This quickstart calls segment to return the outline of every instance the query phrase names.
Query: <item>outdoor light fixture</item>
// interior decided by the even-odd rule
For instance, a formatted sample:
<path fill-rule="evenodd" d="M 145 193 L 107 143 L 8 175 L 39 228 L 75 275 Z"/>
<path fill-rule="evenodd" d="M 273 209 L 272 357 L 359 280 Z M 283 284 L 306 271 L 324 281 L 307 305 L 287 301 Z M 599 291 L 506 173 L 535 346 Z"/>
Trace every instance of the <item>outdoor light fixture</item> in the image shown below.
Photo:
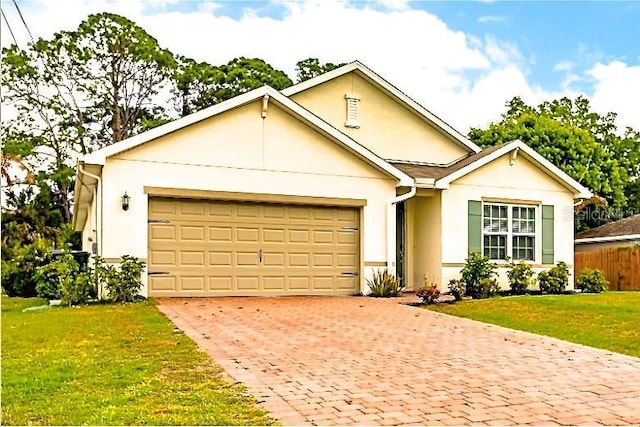
<path fill-rule="evenodd" d="M 126 211 L 129 209 L 130 196 L 127 194 L 126 190 L 124 194 L 121 198 L 122 208 L 125 212 Z"/>

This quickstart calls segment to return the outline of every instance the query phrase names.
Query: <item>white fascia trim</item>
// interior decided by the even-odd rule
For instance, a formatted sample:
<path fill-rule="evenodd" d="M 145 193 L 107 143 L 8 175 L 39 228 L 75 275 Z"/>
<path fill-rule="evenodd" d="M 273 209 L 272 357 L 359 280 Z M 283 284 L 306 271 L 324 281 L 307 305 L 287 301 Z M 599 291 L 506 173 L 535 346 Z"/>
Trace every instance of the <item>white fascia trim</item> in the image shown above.
<path fill-rule="evenodd" d="M 367 160 L 383 171 L 399 180 L 398 186 L 414 186 L 414 179 L 385 161 L 361 145 L 276 90 L 268 86 L 264 86 L 187 116 L 101 149 L 84 157 L 82 161 L 86 164 L 104 165 L 106 158 L 136 147 L 145 143 L 221 113 L 254 101 L 268 95 L 272 99 L 329 136 L 344 145 L 352 152 Z"/>
<path fill-rule="evenodd" d="M 221 113 L 253 101 L 263 96 L 277 91 L 267 91 L 265 86 L 237 96 L 228 100 L 178 119 L 135 136 L 118 142 L 98 150 L 85 156 L 81 160 L 86 164 L 104 165 L 106 158 L 136 147 L 150 141 Z"/>
<path fill-rule="evenodd" d="M 573 243 L 577 244 L 600 243 L 601 242 L 624 241 L 631 240 L 636 240 L 636 239 L 640 241 L 640 234 L 633 234 L 629 235 L 609 236 L 603 237 L 585 238 L 579 239 L 575 239 Z"/>
<path fill-rule="evenodd" d="M 284 95 L 290 96 L 351 72 L 357 70 L 363 74 L 397 98 L 406 105 L 421 115 L 430 122 L 450 136 L 462 145 L 476 153 L 483 151 L 480 147 L 472 142 L 459 132 L 394 86 L 359 61 L 355 61 L 341 67 L 285 89 L 280 92 Z"/>
<path fill-rule="evenodd" d="M 435 188 L 442 189 L 447 189 L 452 182 L 464 176 L 513 150 L 518 149 L 523 153 L 560 180 L 567 186 L 574 190 L 574 198 L 588 199 L 593 196 L 589 190 L 546 159 L 520 140 L 516 140 L 506 144 L 492 153 L 435 182 Z"/>

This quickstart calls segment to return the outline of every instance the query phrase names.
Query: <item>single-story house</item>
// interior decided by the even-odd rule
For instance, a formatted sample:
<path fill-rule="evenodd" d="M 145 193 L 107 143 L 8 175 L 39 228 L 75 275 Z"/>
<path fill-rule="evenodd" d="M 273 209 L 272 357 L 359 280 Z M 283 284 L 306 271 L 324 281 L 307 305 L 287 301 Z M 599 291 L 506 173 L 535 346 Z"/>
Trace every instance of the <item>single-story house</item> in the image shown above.
<path fill-rule="evenodd" d="M 597 251 L 604 249 L 629 246 L 640 245 L 640 213 L 632 216 L 616 221 L 588 230 L 576 234 L 575 245 L 575 252 L 586 252 Z"/>
<path fill-rule="evenodd" d="M 265 86 L 86 155 L 79 162 L 75 190 L 74 228 L 82 233 L 84 246 L 115 264 L 123 254 L 135 255 L 148 264 L 142 292 L 145 296 L 344 295 L 367 292 L 366 279 L 376 269 L 386 268 L 396 273 L 408 289 L 418 289 L 426 280 L 446 289 L 449 280 L 457 277 L 470 251 L 480 251 L 500 263 L 500 281 L 507 287 L 504 258 L 524 259 L 539 271 L 563 260 L 573 269 L 573 206 L 576 200 L 592 196 L 588 190 L 519 140 L 484 150 L 361 63 L 356 61 L 281 91 Z"/>

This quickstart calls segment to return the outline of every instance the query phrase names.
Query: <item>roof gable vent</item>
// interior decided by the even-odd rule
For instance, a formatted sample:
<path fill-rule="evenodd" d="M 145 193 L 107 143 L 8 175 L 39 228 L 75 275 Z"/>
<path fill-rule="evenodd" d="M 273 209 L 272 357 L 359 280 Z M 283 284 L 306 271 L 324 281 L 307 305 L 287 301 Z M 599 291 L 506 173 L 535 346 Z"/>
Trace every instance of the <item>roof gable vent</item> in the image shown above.
<path fill-rule="evenodd" d="M 346 104 L 346 119 L 345 126 L 351 128 L 359 128 L 360 124 L 358 120 L 358 106 L 360 99 L 352 94 L 345 94 Z"/>

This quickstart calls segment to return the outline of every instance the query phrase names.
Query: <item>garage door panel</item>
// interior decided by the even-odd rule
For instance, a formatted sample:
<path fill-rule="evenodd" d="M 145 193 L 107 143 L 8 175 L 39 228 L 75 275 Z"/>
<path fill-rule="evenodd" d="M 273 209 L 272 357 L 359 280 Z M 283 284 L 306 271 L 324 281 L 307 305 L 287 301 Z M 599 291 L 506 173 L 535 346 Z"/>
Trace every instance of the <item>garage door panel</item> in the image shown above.
<path fill-rule="evenodd" d="M 233 255 L 232 251 L 209 251 L 209 267 L 231 267 L 233 264 Z"/>
<path fill-rule="evenodd" d="M 152 240 L 159 240 L 174 241 L 176 238 L 176 233 L 175 226 L 167 225 L 151 224 L 149 228 L 149 238 Z"/>
<path fill-rule="evenodd" d="M 310 230 L 296 229 L 292 230 L 288 230 L 288 239 L 287 243 L 291 244 L 304 243 L 310 243 Z"/>
<path fill-rule="evenodd" d="M 204 251 L 180 251 L 180 265 L 184 266 L 205 267 L 205 255 Z"/>
<path fill-rule="evenodd" d="M 174 292 L 176 289 L 176 277 L 168 276 L 149 276 L 149 284 L 150 292 L 156 292 L 156 291 L 160 292 L 169 291 Z"/>
<path fill-rule="evenodd" d="M 246 242 L 255 243 L 259 242 L 259 228 L 246 228 L 236 228 L 236 242 Z"/>
<path fill-rule="evenodd" d="M 149 256 L 150 264 L 161 266 L 176 266 L 176 255 L 175 251 L 165 250 L 155 250 L 149 252 Z"/>
<path fill-rule="evenodd" d="M 219 242 L 228 243 L 232 242 L 233 231 L 232 227 L 219 227 L 221 226 L 211 227 L 211 225 L 208 229 L 209 235 L 209 242 Z"/>
<path fill-rule="evenodd" d="M 179 282 L 180 286 L 179 287 L 181 291 L 205 291 L 205 276 L 181 276 Z"/>
<path fill-rule="evenodd" d="M 233 278 L 230 276 L 208 276 L 209 284 L 209 290 L 218 293 L 227 293 L 233 290 Z"/>
<path fill-rule="evenodd" d="M 251 252 L 236 252 L 236 266 L 240 267 L 247 266 L 258 267 L 259 263 L 259 257 L 256 250 Z"/>
<path fill-rule="evenodd" d="M 310 282 L 310 278 L 307 276 L 289 276 L 289 284 L 288 288 L 292 291 L 307 291 L 311 290 Z"/>
<path fill-rule="evenodd" d="M 187 241 L 193 241 L 204 242 L 205 238 L 204 226 L 189 226 L 182 225 L 180 228 L 180 240 Z"/>
<path fill-rule="evenodd" d="M 281 268 L 285 267 L 285 252 L 265 252 L 263 256 L 263 264 L 265 268 L 270 267 L 274 267 Z"/>
<path fill-rule="evenodd" d="M 256 291 L 260 290 L 259 284 L 260 282 L 260 277 L 256 275 L 254 276 L 237 276 L 236 281 L 238 291 Z"/>
<path fill-rule="evenodd" d="M 167 296 L 273 295 L 328 294 L 336 293 L 353 294 L 359 289 L 359 277 L 341 277 L 342 272 L 357 273 L 359 269 L 359 209 L 252 203 L 151 198 L 149 207 L 150 217 L 167 223 L 149 223 L 149 270 L 164 274 L 149 276 L 150 295 Z"/>

